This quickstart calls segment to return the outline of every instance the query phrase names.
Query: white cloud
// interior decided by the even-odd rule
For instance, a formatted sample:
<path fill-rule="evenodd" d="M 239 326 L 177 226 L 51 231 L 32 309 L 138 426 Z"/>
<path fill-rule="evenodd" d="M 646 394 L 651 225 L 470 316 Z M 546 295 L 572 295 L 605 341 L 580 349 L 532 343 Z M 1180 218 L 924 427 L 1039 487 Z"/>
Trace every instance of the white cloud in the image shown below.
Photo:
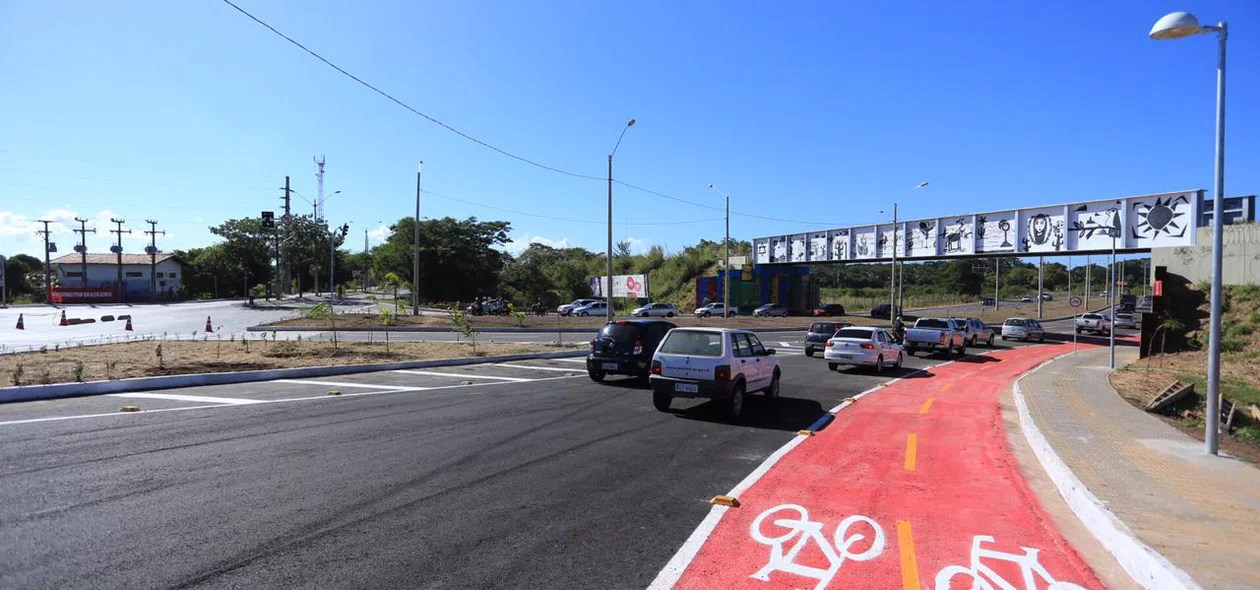
<path fill-rule="evenodd" d="M 390 226 L 382 224 L 376 228 L 368 231 L 369 241 L 375 243 L 379 244 L 386 241 L 390 235 Z"/>
<path fill-rule="evenodd" d="M 572 246 L 568 238 L 562 238 L 558 240 L 539 236 L 530 236 L 526 235 L 523 240 L 511 240 L 504 246 L 505 250 L 514 256 L 518 256 L 522 252 L 531 244 L 535 243 L 544 245 L 555 248 L 568 248 Z"/>
<path fill-rule="evenodd" d="M 0 211 L 0 235 L 13 236 L 23 236 L 31 234 L 37 229 L 35 223 L 25 216 L 9 211 Z"/>
<path fill-rule="evenodd" d="M 641 254 L 646 252 L 651 245 L 649 242 L 643 239 L 632 237 L 630 237 L 623 240 L 628 243 L 633 254 Z"/>

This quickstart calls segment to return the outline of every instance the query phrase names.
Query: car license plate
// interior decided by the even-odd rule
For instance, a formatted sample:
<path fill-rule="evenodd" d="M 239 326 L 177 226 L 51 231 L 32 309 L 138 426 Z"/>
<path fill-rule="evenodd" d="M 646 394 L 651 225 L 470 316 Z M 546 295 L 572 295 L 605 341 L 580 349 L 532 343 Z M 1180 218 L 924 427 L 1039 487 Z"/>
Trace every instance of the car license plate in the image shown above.
<path fill-rule="evenodd" d="M 675 383 L 675 391 L 685 393 L 698 393 L 698 384 L 680 383 Z"/>
<path fill-rule="evenodd" d="M 618 370 L 620 366 L 616 363 L 602 363 L 602 369 L 607 370 Z"/>

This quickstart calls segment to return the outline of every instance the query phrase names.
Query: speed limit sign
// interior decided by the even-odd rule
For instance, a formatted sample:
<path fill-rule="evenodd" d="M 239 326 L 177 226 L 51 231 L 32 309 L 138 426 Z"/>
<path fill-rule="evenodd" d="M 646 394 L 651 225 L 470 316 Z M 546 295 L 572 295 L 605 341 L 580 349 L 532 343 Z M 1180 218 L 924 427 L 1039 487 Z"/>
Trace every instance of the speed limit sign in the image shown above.
<path fill-rule="evenodd" d="M 1078 296 L 1074 296 L 1069 299 L 1069 304 L 1073 307 L 1080 307 L 1082 304 L 1082 298 Z"/>

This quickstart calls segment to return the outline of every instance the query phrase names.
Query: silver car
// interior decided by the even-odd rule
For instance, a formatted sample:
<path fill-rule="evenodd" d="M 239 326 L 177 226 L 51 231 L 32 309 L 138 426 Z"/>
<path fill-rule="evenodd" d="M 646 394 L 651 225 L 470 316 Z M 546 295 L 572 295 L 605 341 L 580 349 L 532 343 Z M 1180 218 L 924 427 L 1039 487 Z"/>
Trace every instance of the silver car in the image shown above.
<path fill-rule="evenodd" d="M 602 301 L 596 301 L 575 309 L 570 312 L 571 315 L 582 317 L 591 316 L 602 316 L 606 314 L 607 309 L 606 304 Z"/>
<path fill-rule="evenodd" d="M 558 314 L 562 316 L 567 316 L 572 314 L 572 312 L 578 308 L 583 307 L 592 303 L 599 301 L 598 299 L 578 299 L 566 304 L 560 305 L 557 309 Z"/>
<path fill-rule="evenodd" d="M 789 311 L 785 306 L 777 304 L 765 304 L 755 309 L 752 314 L 755 317 L 773 317 L 771 316 L 786 317 L 789 315 Z"/>
<path fill-rule="evenodd" d="M 1009 318 L 1003 323 L 1001 337 L 1004 341 L 1012 339 L 1027 341 L 1035 340 L 1039 342 L 1045 342 L 1045 331 L 1041 324 L 1036 320 L 1030 318 L 1020 317 Z"/>
<path fill-rule="evenodd" d="M 1140 329 L 1141 323 L 1140 315 L 1132 313 L 1115 313 L 1114 327 L 1119 328 Z"/>
<path fill-rule="evenodd" d="M 632 315 L 636 317 L 664 317 L 671 318 L 678 315 L 678 310 L 673 304 L 665 303 L 651 303 L 632 310 Z"/>
<path fill-rule="evenodd" d="M 827 342 L 824 349 L 824 358 L 831 370 L 837 370 L 840 364 L 872 367 L 877 373 L 883 371 L 884 367 L 891 365 L 895 369 L 901 368 L 903 361 L 902 346 L 896 343 L 890 334 L 882 328 L 863 326 L 853 326 L 839 329 Z"/>
<path fill-rule="evenodd" d="M 952 318 L 963 322 L 967 346 L 976 346 L 983 344 L 986 346 L 992 346 L 995 336 L 994 331 L 990 328 L 982 321 L 977 318 L 964 318 L 966 319 Z"/>

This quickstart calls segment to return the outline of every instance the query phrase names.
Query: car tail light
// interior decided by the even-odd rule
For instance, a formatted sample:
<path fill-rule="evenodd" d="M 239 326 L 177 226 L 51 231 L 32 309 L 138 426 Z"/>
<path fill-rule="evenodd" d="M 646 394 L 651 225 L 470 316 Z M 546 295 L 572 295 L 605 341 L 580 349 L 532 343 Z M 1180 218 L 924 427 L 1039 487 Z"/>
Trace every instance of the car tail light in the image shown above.
<path fill-rule="evenodd" d="M 658 375 L 662 375 L 662 364 L 657 360 L 653 360 L 651 364 L 651 374 Z"/>
<path fill-rule="evenodd" d="M 834 342 L 828 340 L 825 346 L 825 347 L 830 348 L 834 346 Z"/>
<path fill-rule="evenodd" d="M 872 350 L 876 347 L 871 343 L 861 343 L 861 348 L 869 350 Z"/>
<path fill-rule="evenodd" d="M 592 350 L 594 350 L 596 342 L 596 340 L 595 339 L 591 339 L 588 344 L 589 348 Z"/>
<path fill-rule="evenodd" d="M 643 349 L 643 344 L 641 340 L 636 340 L 634 344 L 633 350 L 633 354 L 638 355 L 642 353 Z"/>
<path fill-rule="evenodd" d="M 729 365 L 720 365 L 715 367 L 714 374 L 715 380 L 722 381 L 730 380 L 731 376 L 731 369 Z"/>

